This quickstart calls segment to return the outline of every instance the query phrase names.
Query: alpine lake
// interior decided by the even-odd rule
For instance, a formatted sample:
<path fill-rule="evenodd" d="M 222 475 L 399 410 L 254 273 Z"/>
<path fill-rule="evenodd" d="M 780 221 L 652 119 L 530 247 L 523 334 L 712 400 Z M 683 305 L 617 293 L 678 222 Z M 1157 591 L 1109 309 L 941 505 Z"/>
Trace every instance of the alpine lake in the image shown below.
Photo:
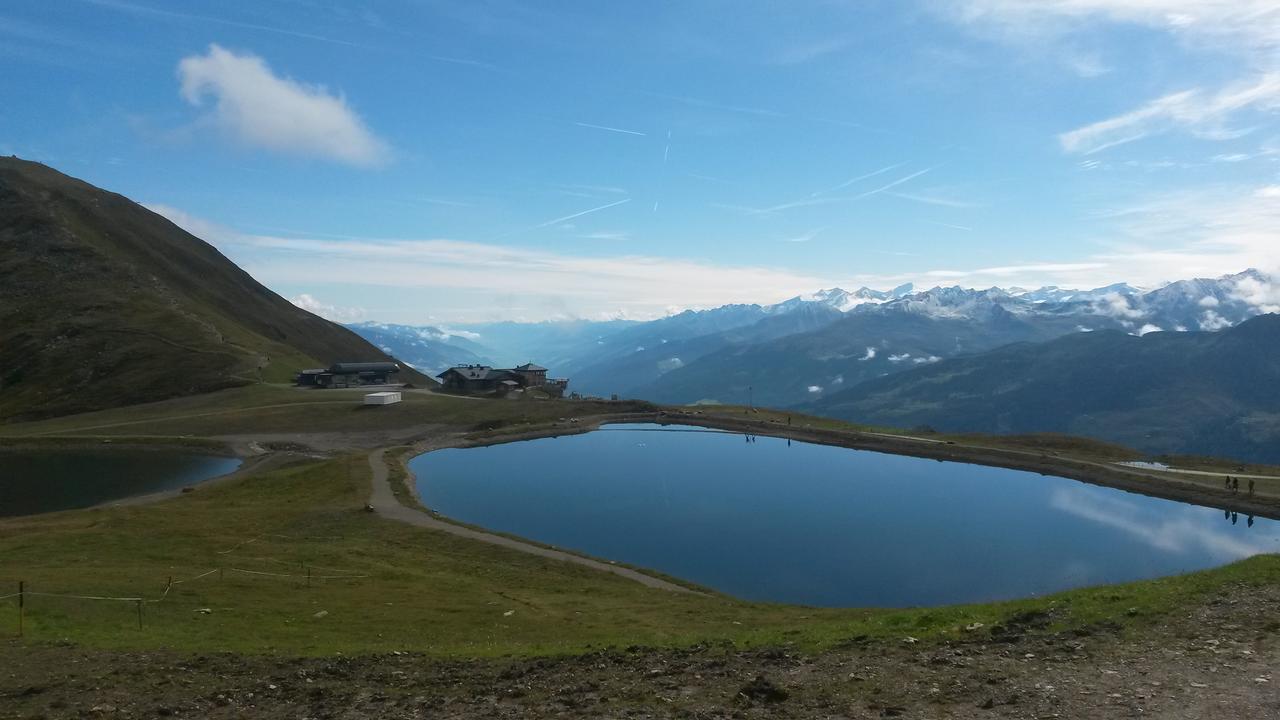
<path fill-rule="evenodd" d="M 1256 554 L 1280 552 L 1280 523 L 1024 471 L 894 455 L 689 427 L 631 424 L 608 426 L 590 433 L 426 453 L 409 460 L 423 504 L 446 517 L 595 557 L 655 570 L 743 599 L 833 607 L 931 606 L 1033 596 L 1083 586 L 1147 579 L 1213 567 Z"/>

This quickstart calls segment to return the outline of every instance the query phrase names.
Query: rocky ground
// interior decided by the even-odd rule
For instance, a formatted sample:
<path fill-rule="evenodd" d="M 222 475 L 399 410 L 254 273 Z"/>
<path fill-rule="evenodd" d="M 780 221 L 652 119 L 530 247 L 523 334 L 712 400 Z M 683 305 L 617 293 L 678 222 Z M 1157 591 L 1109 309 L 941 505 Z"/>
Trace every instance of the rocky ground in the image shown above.
<path fill-rule="evenodd" d="M 997 627 L 972 628 L 962 642 L 944 643 L 850 639 L 844 646 L 814 655 L 786 647 L 745 651 L 722 647 L 695 647 L 679 651 L 629 648 L 564 658 L 472 661 L 440 660 L 409 653 L 359 657 L 291 658 L 96 651 L 67 646 L 25 646 L 13 639 L 0 646 L 0 718 L 141 718 L 164 717 L 235 718 L 802 718 L 1280 718 L 1280 586 L 1259 590 L 1237 585 L 1189 610 L 1150 626 L 1124 629 L 1107 623 L 1068 632 L 1054 632 L 1052 616 L 1031 614 Z"/>

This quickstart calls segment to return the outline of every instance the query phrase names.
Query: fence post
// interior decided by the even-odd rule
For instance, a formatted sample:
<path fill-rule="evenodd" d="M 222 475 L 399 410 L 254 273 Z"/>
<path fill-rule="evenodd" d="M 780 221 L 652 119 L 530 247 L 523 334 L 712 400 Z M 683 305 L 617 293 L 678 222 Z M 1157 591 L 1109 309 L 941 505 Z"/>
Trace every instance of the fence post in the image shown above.
<path fill-rule="evenodd" d="M 18 633 L 19 637 L 23 637 L 24 631 L 25 597 L 25 581 L 19 581 L 18 604 L 19 611 L 18 614 Z"/>
<path fill-rule="evenodd" d="M 306 569 L 307 583 L 307 587 L 310 588 L 311 586 L 311 569 L 308 565 Z"/>
<path fill-rule="evenodd" d="M 143 626 L 143 602 L 140 598 L 136 603 L 137 607 L 138 625 L 139 630 L 142 630 Z"/>

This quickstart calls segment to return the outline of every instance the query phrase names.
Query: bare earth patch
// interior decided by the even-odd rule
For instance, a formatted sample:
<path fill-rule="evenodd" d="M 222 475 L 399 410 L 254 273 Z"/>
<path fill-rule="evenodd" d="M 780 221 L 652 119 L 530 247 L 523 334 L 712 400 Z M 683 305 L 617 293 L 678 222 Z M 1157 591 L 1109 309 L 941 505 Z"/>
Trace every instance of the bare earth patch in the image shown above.
<path fill-rule="evenodd" d="M 745 651 L 726 646 L 699 646 L 682 650 L 657 650 L 635 647 L 560 658 L 472 661 L 441 660 L 409 653 L 351 657 L 306 658 L 99 651 L 66 646 L 26 647 L 13 640 L 0 647 L 0 717 L 404 718 L 525 717 L 736 718 L 814 717 L 989 718 L 1280 718 L 1280 588 L 1231 585 L 1202 604 L 1138 632 L 1103 626 L 1065 632 L 1052 632 L 1053 617 L 1030 613 L 995 627 L 974 628 L 971 639 L 945 643 L 851 640 L 837 649 L 811 655 L 788 647 Z"/>

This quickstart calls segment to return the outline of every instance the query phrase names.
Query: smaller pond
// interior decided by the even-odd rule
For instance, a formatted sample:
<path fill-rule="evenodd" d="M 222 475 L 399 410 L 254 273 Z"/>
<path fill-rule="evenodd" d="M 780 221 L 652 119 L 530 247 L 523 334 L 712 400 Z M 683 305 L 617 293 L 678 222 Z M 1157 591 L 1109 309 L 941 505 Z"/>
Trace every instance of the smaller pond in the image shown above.
<path fill-rule="evenodd" d="M 0 517 L 26 515 L 87 507 L 124 498 L 180 488 L 235 471 L 240 465 L 240 459 L 167 450 L 146 450 L 122 448 L 106 450 L 0 450 Z"/>
<path fill-rule="evenodd" d="M 1137 580 L 1212 567 L 1255 554 L 1280 551 L 1280 523 L 1026 472 L 686 428 L 632 425 L 583 434 L 470 449 L 439 450 L 410 461 L 423 502 L 448 517 L 598 556 L 655 569 L 743 598 L 831 606 L 893 606 L 932 605 L 1022 597 L 1082 586 Z"/>

